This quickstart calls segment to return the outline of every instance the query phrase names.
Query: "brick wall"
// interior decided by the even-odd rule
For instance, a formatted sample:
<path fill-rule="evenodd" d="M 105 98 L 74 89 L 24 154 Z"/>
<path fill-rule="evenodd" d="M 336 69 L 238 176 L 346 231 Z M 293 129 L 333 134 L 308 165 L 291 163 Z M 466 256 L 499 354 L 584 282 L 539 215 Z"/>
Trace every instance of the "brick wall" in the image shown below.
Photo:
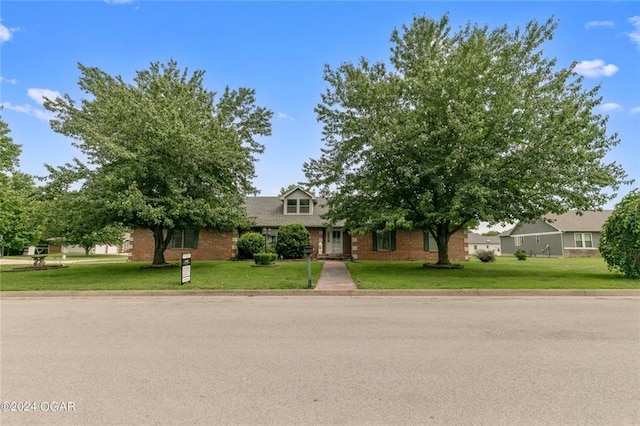
<path fill-rule="evenodd" d="M 413 260 L 436 261 L 438 256 L 435 248 L 431 251 L 424 251 L 423 230 L 398 230 L 396 233 L 396 250 L 392 251 L 373 251 L 372 233 L 368 233 L 363 236 L 352 236 L 352 254 L 354 259 L 363 260 Z M 466 241 L 466 234 L 462 232 L 458 232 L 451 237 L 449 244 L 449 256 L 450 260 L 468 260 L 468 247 Z"/>
<path fill-rule="evenodd" d="M 193 260 L 231 260 L 236 254 L 237 232 L 220 233 L 215 231 L 207 230 L 200 230 L 198 238 L 198 247 L 194 249 L 189 248 L 181 249 L 167 249 L 164 254 L 167 261 L 171 261 L 180 260 L 182 253 L 191 252 Z M 148 229 L 136 228 L 132 235 L 132 247 L 130 260 L 135 261 L 152 261 L 154 248 L 154 240 L 152 231 Z"/>

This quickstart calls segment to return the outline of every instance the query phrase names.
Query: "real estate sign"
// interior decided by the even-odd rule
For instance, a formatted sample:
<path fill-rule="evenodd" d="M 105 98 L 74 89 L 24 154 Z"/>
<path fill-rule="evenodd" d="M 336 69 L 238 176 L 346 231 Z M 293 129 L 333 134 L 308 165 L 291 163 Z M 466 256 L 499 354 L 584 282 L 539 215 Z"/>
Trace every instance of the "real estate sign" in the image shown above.
<path fill-rule="evenodd" d="M 181 286 L 185 283 L 191 283 L 191 261 L 192 253 L 182 253 L 181 264 Z"/>

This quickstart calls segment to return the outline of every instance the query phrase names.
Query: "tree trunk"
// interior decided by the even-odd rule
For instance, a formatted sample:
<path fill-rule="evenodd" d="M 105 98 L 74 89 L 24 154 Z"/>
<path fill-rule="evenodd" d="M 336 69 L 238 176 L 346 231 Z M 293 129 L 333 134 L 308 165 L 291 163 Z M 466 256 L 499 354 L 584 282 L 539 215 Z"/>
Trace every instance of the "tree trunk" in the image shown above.
<path fill-rule="evenodd" d="M 88 247 L 83 247 L 85 251 L 85 256 L 89 257 L 90 251 L 92 247 L 90 246 Z"/>
<path fill-rule="evenodd" d="M 154 237 L 154 253 L 153 257 L 152 266 L 159 266 L 164 265 L 168 262 L 165 261 L 164 254 L 173 233 L 173 230 L 167 230 L 167 234 L 165 237 L 163 227 L 157 227 L 152 229 Z"/>
<path fill-rule="evenodd" d="M 448 223 L 446 224 L 439 224 L 436 229 L 436 234 L 434 237 L 436 241 L 438 249 L 438 260 L 436 265 L 450 266 L 451 264 L 449 260 L 448 245 L 450 237 Z"/>

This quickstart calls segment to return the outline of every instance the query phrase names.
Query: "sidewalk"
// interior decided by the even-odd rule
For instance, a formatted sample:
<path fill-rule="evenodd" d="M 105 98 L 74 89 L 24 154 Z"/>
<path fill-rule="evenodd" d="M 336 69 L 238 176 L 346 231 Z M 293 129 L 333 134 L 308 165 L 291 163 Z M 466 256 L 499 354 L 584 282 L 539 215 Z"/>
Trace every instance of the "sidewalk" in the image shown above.
<path fill-rule="evenodd" d="M 324 262 L 323 268 L 315 290 L 322 291 L 351 291 L 357 289 L 348 271 L 344 261 L 337 261 L 329 260 Z"/>

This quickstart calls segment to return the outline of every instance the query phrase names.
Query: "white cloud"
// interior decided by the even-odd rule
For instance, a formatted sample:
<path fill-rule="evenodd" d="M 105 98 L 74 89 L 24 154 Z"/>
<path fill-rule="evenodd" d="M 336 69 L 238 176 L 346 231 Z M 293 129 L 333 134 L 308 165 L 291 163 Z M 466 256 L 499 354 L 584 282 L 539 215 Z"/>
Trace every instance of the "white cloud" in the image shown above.
<path fill-rule="evenodd" d="M 18 83 L 18 80 L 16 79 L 8 79 L 1 76 L 0 77 L 0 83 L 7 83 L 12 84 L 14 85 Z"/>
<path fill-rule="evenodd" d="M 112 5 L 116 5 L 133 3 L 133 0 L 104 0 L 105 3 Z"/>
<path fill-rule="evenodd" d="M 6 42 L 7 41 L 11 39 L 13 34 L 17 29 L 13 28 L 8 28 L 2 24 L 0 22 L 0 43 Z"/>
<path fill-rule="evenodd" d="M 41 105 L 44 103 L 44 99 L 45 97 L 53 101 L 58 97 L 62 97 L 60 93 L 56 91 L 48 89 L 36 88 L 27 88 L 27 95 L 36 102 Z"/>
<path fill-rule="evenodd" d="M 47 111 L 36 108 L 28 104 L 20 105 L 15 105 L 9 102 L 2 102 L 0 105 L 5 109 L 26 114 L 47 122 L 55 117 L 53 114 Z"/>
<path fill-rule="evenodd" d="M 581 62 L 574 67 L 573 71 L 577 73 L 586 77 L 597 77 L 604 76 L 609 77 L 613 75 L 618 72 L 619 68 L 615 65 L 611 64 L 606 64 L 603 60 L 599 59 L 595 59 L 590 61 L 589 60 Z"/>
<path fill-rule="evenodd" d="M 635 28 L 632 32 L 628 33 L 626 33 L 634 43 L 638 45 L 639 48 L 640 46 L 640 16 L 634 16 L 628 19 L 628 20 Z"/>
<path fill-rule="evenodd" d="M 635 107 L 630 110 L 630 113 L 635 114 L 640 114 L 640 105 L 639 107 Z"/>
<path fill-rule="evenodd" d="M 590 28 L 601 27 L 612 27 L 614 26 L 614 22 L 610 21 L 592 21 L 585 24 L 585 28 L 590 29 Z"/>
<path fill-rule="evenodd" d="M 295 119 L 291 116 L 287 114 L 282 112 L 278 112 L 277 114 L 277 118 L 280 119 L 287 119 L 293 122 L 295 122 Z"/>
<path fill-rule="evenodd" d="M 610 111 L 621 110 L 622 108 L 622 106 L 616 103 L 609 102 L 611 103 L 606 103 L 599 106 L 600 109 L 604 111 Z"/>

